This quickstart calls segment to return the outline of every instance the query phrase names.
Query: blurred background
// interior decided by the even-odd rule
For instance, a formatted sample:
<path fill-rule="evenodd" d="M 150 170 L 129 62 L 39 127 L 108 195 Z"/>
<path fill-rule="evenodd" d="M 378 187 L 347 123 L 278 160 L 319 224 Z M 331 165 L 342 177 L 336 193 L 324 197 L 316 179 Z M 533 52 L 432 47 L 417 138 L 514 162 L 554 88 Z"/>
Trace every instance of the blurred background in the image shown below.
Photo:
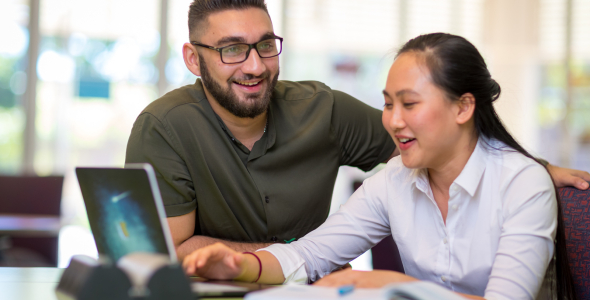
<path fill-rule="evenodd" d="M 64 268 L 73 254 L 97 255 L 74 170 L 75 166 L 123 166 L 127 140 L 134 120 L 146 105 L 172 89 L 195 82 L 196 77 L 185 68 L 181 52 L 182 44 L 188 41 L 187 13 L 190 0 L 1 0 L 0 5 L 0 175 L 65 175 L 61 205 L 58 265 Z M 352 95 L 374 107 L 381 108 L 383 101 L 381 94 L 396 49 L 409 39 L 423 33 L 447 32 L 464 36 L 477 46 L 486 60 L 493 76 L 501 84 L 503 92 L 495 107 L 511 132 L 528 150 L 556 165 L 590 171 L 590 0 L 266 0 L 277 35 L 285 38 L 282 56 L 280 80 L 318 80 Z M 340 171 L 333 197 L 333 208 L 337 209 L 353 191 L 352 183 L 370 175 L 344 166 Z M 0 190 L 0 201 L 9 201 Z"/>

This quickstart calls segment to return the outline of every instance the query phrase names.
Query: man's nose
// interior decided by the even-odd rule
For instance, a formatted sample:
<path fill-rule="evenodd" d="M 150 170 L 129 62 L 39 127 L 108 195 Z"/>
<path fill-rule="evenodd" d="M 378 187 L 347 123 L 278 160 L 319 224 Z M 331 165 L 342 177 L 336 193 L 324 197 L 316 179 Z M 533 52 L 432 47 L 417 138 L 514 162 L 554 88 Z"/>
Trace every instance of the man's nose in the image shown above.
<path fill-rule="evenodd" d="M 266 66 L 259 55 L 255 48 L 251 49 L 250 53 L 247 59 L 242 64 L 242 72 L 245 74 L 250 74 L 255 76 L 259 76 L 260 75 L 266 71 Z"/>

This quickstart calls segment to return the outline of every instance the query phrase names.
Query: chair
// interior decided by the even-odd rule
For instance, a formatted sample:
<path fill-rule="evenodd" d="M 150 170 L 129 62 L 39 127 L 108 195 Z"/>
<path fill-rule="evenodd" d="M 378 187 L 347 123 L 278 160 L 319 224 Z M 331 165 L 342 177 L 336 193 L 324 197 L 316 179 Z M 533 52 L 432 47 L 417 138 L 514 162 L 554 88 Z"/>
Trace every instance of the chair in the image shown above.
<path fill-rule="evenodd" d="M 50 176 L 46 177 L 28 176 L 0 176 L 0 214 L 13 214 L 35 216 L 33 215 L 48 216 L 60 216 L 60 209 L 63 181 L 63 176 Z M 3 255 L 4 261 L 0 261 L 0 265 L 7 266 L 57 266 L 58 248 L 58 236 L 42 237 L 3 236 Z"/>
<path fill-rule="evenodd" d="M 583 191 L 569 187 L 559 189 L 559 195 L 561 199 L 565 230 L 567 249 L 570 266 L 578 299 L 585 300 L 590 300 L 590 214 L 589 210 L 590 200 L 590 190 Z"/>

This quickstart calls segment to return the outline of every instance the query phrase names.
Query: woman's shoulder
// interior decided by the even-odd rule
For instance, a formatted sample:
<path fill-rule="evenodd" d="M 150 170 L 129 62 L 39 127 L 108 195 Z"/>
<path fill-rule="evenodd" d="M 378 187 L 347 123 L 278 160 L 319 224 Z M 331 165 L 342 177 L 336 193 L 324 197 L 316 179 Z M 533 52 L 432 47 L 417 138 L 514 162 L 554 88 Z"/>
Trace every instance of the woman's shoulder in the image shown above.
<path fill-rule="evenodd" d="M 549 174 L 545 167 L 533 159 L 497 141 L 493 141 L 485 146 L 488 153 L 487 169 L 489 167 L 499 178 L 498 182 L 500 191 L 508 192 L 512 189 L 519 189 L 539 192 L 543 191 L 551 194 L 554 189 L 553 183 Z"/>
<path fill-rule="evenodd" d="M 543 166 L 532 158 L 528 157 L 527 156 L 497 140 L 485 141 L 483 146 L 488 154 L 488 162 L 501 168 L 507 173 L 511 173 L 515 175 L 527 169 L 531 169 L 542 172 L 547 173 Z"/>

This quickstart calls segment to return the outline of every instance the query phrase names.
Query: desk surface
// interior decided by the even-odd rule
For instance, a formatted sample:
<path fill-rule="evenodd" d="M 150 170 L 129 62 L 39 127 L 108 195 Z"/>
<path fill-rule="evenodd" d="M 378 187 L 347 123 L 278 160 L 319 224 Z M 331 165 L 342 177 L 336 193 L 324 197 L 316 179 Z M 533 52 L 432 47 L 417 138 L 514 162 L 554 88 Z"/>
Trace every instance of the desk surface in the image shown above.
<path fill-rule="evenodd" d="M 59 216 L 41 215 L 6 214 L 0 214 L 0 235 L 6 235 L 24 237 L 24 236 L 29 237 L 33 236 L 38 237 L 48 237 L 57 236 L 61 227 L 61 222 Z"/>
<path fill-rule="evenodd" d="M 0 298 L 4 300 L 57 300 L 54 291 L 61 277 L 63 269 L 57 268 L 22 268 L 0 267 Z M 216 300 L 243 299 L 241 298 L 213 298 Z"/>

